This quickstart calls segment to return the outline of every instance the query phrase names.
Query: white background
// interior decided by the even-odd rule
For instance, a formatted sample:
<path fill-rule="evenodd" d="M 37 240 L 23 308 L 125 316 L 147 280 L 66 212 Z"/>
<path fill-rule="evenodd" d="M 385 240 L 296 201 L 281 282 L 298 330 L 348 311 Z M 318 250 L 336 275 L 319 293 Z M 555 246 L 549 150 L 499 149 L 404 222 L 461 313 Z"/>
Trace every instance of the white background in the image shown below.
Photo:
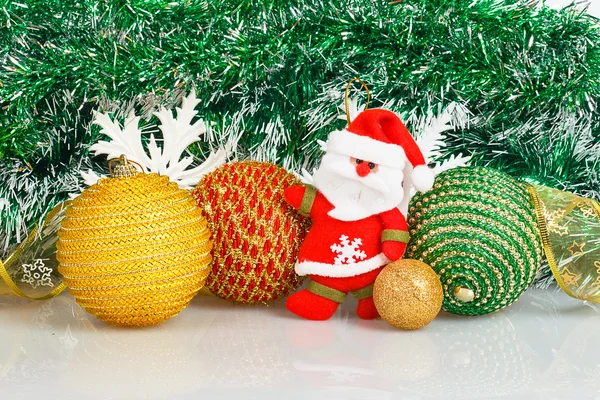
<path fill-rule="evenodd" d="M 87 315 L 67 293 L 46 302 L 30 302 L 9 297 L 0 297 L 0 399 L 240 399 L 469 399 L 482 398 L 505 399 L 600 399 L 600 312 L 598 307 L 571 299 L 561 292 L 530 290 L 514 305 L 496 314 L 474 318 L 459 317 L 443 313 L 429 326 L 417 332 L 398 331 L 382 321 L 360 321 L 354 315 L 355 302 L 350 301 L 328 322 L 301 321 L 286 311 L 281 301 L 273 306 L 236 306 L 216 298 L 198 297 L 177 317 L 162 325 L 143 330 L 121 329 L 108 326 Z M 590 13 L 600 17 L 600 0 L 591 0 Z M 569 4 L 570 0 L 553 0 L 548 5 L 559 6 Z"/>
<path fill-rule="evenodd" d="M 572 3 L 581 3 L 582 8 L 587 2 L 588 6 L 588 11 L 590 14 L 600 18 L 600 0 L 589 0 L 585 1 L 577 0 L 546 0 L 546 4 L 555 8 L 560 8 L 568 5 Z"/>

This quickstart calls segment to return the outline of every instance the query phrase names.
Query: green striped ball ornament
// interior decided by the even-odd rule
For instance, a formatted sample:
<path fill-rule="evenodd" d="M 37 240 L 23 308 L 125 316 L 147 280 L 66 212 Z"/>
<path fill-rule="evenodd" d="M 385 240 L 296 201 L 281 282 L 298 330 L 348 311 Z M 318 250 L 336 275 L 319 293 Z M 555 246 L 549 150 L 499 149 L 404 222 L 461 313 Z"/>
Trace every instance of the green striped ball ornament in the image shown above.
<path fill-rule="evenodd" d="M 443 309 L 451 313 L 463 315 L 482 315 L 502 309 L 517 300 L 533 281 L 542 258 L 542 247 L 531 199 L 526 187 L 506 174 L 479 167 L 465 167 L 448 170 L 438 175 L 432 190 L 418 194 L 410 201 L 408 222 L 411 238 L 407 250 L 407 258 L 420 260 L 431 266 L 440 277 L 444 292 Z"/>

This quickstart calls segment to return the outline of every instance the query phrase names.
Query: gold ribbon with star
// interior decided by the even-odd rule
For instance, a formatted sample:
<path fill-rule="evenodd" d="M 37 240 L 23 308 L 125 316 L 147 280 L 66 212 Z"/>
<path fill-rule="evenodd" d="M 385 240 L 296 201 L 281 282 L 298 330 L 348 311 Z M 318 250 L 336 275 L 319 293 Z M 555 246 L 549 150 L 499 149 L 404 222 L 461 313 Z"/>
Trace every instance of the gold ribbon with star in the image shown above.
<path fill-rule="evenodd" d="M 58 263 L 55 256 L 56 250 L 55 246 L 57 238 L 57 233 L 60 228 L 60 222 L 64 216 L 64 211 L 71 201 L 67 201 L 58 205 L 48 213 L 43 223 L 33 229 L 29 234 L 26 240 L 19 244 L 6 260 L 0 260 L 0 295 L 11 295 L 36 300 L 45 300 L 56 296 L 66 289 L 57 270 Z"/>
<path fill-rule="evenodd" d="M 544 251 L 550 267 L 559 286 L 569 295 L 578 299 L 600 303 L 600 204 L 594 200 L 547 187 L 537 186 L 530 186 L 529 190 L 533 199 Z"/>

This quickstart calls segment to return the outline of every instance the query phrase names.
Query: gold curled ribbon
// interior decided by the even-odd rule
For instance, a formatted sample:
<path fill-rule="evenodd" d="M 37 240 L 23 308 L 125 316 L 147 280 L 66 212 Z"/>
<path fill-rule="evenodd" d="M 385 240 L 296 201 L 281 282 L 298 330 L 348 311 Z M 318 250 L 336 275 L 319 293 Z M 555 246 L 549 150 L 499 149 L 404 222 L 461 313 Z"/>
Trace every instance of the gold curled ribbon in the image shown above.
<path fill-rule="evenodd" d="M 543 248 L 550 268 L 560 288 L 570 296 L 578 299 L 600 303 L 600 204 L 592 199 L 585 198 L 558 190 L 540 186 L 529 186 L 528 190 L 532 196 Z"/>
<path fill-rule="evenodd" d="M 25 241 L 21 243 L 9 257 L 4 261 L 0 261 L 0 277 L 10 290 L 11 289 L 16 296 L 33 300 L 47 300 L 60 294 L 66 287 L 62 282 L 58 285 L 48 294 L 38 297 L 28 295 L 21 290 L 11 277 L 8 271 L 12 265 L 16 262 L 24 251 L 36 240 L 39 230 L 44 228 L 63 210 L 70 204 L 70 201 L 66 201 L 53 208 L 47 215 L 41 229 L 38 225 L 32 230 Z"/>
<path fill-rule="evenodd" d="M 350 88 L 352 83 L 357 81 L 361 83 L 362 86 L 365 90 L 367 94 L 367 101 L 365 106 L 365 110 L 368 109 L 368 106 L 371 98 L 369 89 L 365 82 L 359 78 L 355 78 L 351 79 L 348 83 L 346 87 L 345 96 L 345 107 L 348 125 L 352 124 L 351 123 L 349 104 L 349 94 Z"/>

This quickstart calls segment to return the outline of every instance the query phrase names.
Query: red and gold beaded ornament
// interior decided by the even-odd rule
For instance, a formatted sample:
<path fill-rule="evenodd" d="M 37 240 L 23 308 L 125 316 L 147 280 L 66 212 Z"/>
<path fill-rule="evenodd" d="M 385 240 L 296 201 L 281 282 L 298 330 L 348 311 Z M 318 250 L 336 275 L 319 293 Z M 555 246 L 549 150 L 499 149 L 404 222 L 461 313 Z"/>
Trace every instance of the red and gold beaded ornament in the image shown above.
<path fill-rule="evenodd" d="M 246 304 L 263 303 L 278 299 L 290 293 L 300 286 L 302 280 L 294 271 L 299 248 L 307 232 L 308 222 L 286 203 L 282 194 L 286 188 L 299 183 L 296 177 L 278 166 L 263 162 L 245 161 L 225 165 L 208 174 L 200 181 L 193 194 L 209 224 L 214 244 L 212 271 L 205 286 L 214 294 L 224 299 Z"/>

